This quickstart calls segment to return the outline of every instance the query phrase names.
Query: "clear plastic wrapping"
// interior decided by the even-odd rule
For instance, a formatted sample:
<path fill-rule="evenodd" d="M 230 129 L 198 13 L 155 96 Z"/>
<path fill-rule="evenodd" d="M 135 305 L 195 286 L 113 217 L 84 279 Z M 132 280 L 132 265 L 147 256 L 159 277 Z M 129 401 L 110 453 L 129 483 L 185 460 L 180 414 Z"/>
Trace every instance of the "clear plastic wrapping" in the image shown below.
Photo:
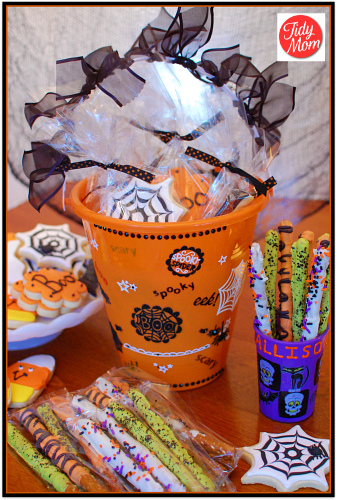
<path fill-rule="evenodd" d="M 93 208 L 88 198 L 87 205 L 99 212 L 130 220 L 175 221 L 212 217 L 239 208 L 255 197 L 265 193 L 274 183 L 264 184 L 269 162 L 279 149 L 280 134 L 277 128 L 286 120 L 294 108 L 295 89 L 278 81 L 287 75 L 287 63 L 276 62 L 261 72 L 251 63 L 251 58 L 240 54 L 239 45 L 205 50 L 197 63 L 198 50 L 211 40 L 214 20 L 213 7 L 178 7 L 174 18 L 163 7 L 154 21 L 145 27 L 129 51 L 122 57 L 110 46 L 98 49 L 84 57 L 78 56 L 56 62 L 56 94 L 49 93 L 37 103 L 27 103 L 25 109 L 26 120 L 35 131 L 35 144 L 32 150 L 24 153 L 23 168 L 30 181 L 30 202 L 38 210 L 63 186 L 66 171 L 96 166 L 109 170 L 109 176 L 96 176 L 90 190 L 100 187 L 100 204 L 95 198 Z M 146 210 L 141 202 L 132 200 L 133 211 L 128 211 L 130 200 L 124 192 L 144 190 L 146 186 L 138 185 L 130 176 L 150 184 L 156 200 L 154 205 L 151 193 L 146 193 Z M 167 195 L 174 203 L 168 207 L 169 216 L 156 218 L 159 209 L 167 204 L 167 197 L 162 195 L 157 176 L 169 176 L 170 189 Z M 198 175 L 207 176 L 209 189 L 200 189 Z M 207 209 L 201 210 L 196 200 L 199 196 L 206 199 Z M 213 186 L 215 178 L 221 169 L 227 174 Z M 212 209 L 211 204 L 222 199 L 222 208 Z M 184 170 L 184 175 L 172 176 L 172 169 Z M 148 218 L 148 204 L 155 215 Z"/>
<path fill-rule="evenodd" d="M 71 105 L 57 107 L 54 118 L 38 117 L 32 127 L 36 138 L 76 162 L 89 160 L 100 167 L 92 179 L 89 191 L 96 193 L 85 200 L 88 208 L 113 217 L 150 222 L 167 222 L 205 218 L 216 215 L 218 210 L 211 208 L 215 200 L 223 200 L 223 214 L 232 209 L 225 203 L 229 196 L 231 201 L 241 200 L 243 190 L 248 195 L 257 196 L 245 176 L 234 173 L 226 167 L 226 163 L 238 166 L 248 174 L 264 178 L 268 165 L 267 153 L 263 147 L 257 148 L 252 130 L 248 125 L 241 103 L 226 86 L 220 88 L 198 80 L 184 68 L 164 61 L 156 62 L 139 61 L 133 64 L 133 70 L 146 79 L 146 84 L 138 96 L 126 105 L 120 108 L 100 90 L 96 89 L 88 96 Z M 155 176 L 151 183 L 128 174 L 132 167 L 151 173 Z M 123 172 L 116 170 L 114 165 L 123 165 Z M 214 182 L 222 171 L 221 181 Z M 130 190 L 134 196 L 130 198 Z"/>
<path fill-rule="evenodd" d="M 235 488 L 228 476 L 236 466 L 241 453 L 238 448 L 197 421 L 179 397 L 170 390 L 169 386 L 153 378 L 150 380 L 148 374 L 138 369 L 126 368 L 113 368 L 86 388 L 69 394 L 65 389 L 41 398 L 29 407 L 11 414 L 9 421 L 34 447 L 46 457 L 52 467 L 58 466 L 62 477 L 54 485 L 45 480 L 47 486 L 58 491 L 64 490 L 64 484 L 68 484 L 68 491 L 114 492 L 137 491 L 152 493 L 215 492 L 234 492 Z M 20 455 L 18 447 L 15 451 Z"/>

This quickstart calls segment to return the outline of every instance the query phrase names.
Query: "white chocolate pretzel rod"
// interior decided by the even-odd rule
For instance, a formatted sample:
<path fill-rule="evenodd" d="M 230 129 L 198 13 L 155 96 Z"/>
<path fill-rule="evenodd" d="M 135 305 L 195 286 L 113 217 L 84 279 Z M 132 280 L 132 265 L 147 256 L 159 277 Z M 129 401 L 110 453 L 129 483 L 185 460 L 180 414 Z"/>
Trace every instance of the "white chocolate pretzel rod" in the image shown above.
<path fill-rule="evenodd" d="M 102 460 L 112 469 L 124 477 L 127 481 L 133 485 L 135 489 L 144 492 L 163 492 L 162 486 L 154 480 L 149 471 L 144 470 L 139 464 L 124 453 L 120 448 L 119 444 L 110 439 L 102 430 L 98 428 L 93 420 L 86 418 L 79 418 L 73 425 L 75 431 L 79 432 L 81 439 L 85 441 L 90 448 L 95 450 L 98 455 L 102 456 Z"/>
<path fill-rule="evenodd" d="M 307 296 L 306 309 L 303 321 L 303 334 L 302 338 L 305 340 L 309 340 L 318 336 L 318 332 L 320 320 L 320 311 L 323 292 L 326 286 L 326 275 L 327 269 L 330 263 L 330 242 L 328 235 L 324 235 L 324 237 L 319 239 L 317 250 L 314 250 L 314 256 L 312 268 L 309 277 L 308 294 Z"/>
<path fill-rule="evenodd" d="M 248 266 L 250 278 L 250 287 L 252 288 L 255 305 L 256 317 L 259 330 L 266 335 L 271 335 L 271 323 L 265 284 L 268 278 L 266 276 L 263 267 L 263 255 L 259 243 L 252 243 L 250 250 L 250 258 L 248 261 Z"/>
<path fill-rule="evenodd" d="M 76 395 L 72 401 L 72 406 L 82 412 L 84 416 L 92 419 L 111 434 L 127 451 L 137 462 L 150 472 L 154 479 L 160 482 L 166 491 L 177 492 L 186 491 L 186 488 L 181 484 L 173 473 L 162 464 L 162 462 L 145 447 L 124 430 L 120 433 L 121 427 L 119 423 L 113 418 L 111 410 L 107 408 L 101 409 L 93 404 L 85 397 Z"/>

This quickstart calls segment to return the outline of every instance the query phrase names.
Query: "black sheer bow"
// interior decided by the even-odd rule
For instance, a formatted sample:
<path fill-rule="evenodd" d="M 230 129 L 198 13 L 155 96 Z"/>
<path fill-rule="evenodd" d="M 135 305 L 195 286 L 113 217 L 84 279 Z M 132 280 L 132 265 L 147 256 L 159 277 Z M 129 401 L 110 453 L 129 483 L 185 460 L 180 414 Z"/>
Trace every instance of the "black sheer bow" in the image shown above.
<path fill-rule="evenodd" d="M 288 76 L 288 67 L 287 62 L 275 62 L 260 73 L 248 59 L 245 67 L 236 78 L 236 92 L 239 99 L 244 103 L 249 124 L 265 130 L 267 140 L 271 145 L 280 141 L 280 133 L 277 128 L 284 123 L 295 107 L 295 94 L 296 88 L 286 84 L 279 82 L 279 80 Z"/>
<path fill-rule="evenodd" d="M 25 107 L 24 112 L 26 119 L 28 123 L 31 128 L 38 117 L 44 116 L 48 118 L 53 118 L 57 115 L 57 111 L 64 106 L 68 106 L 72 104 L 77 104 L 83 97 L 77 97 L 72 99 L 68 101 L 64 99 L 58 94 L 49 92 L 37 103 L 25 103 Z"/>
<path fill-rule="evenodd" d="M 199 49 L 209 42 L 213 31 L 214 18 L 213 7 L 203 7 L 183 8 L 179 7 L 174 18 L 162 7 L 159 16 L 145 27 L 130 50 L 124 56 L 126 61 L 131 64 L 140 56 L 146 56 L 152 61 L 160 61 L 165 59 L 172 63 L 179 64 L 188 69 L 198 78 L 201 79 L 205 72 L 209 72 L 210 81 L 214 80 L 217 75 L 217 84 L 220 84 L 219 71 L 212 59 L 211 54 L 212 50 L 206 51 L 207 53 L 201 61 L 197 63 L 192 59 Z M 228 56 L 228 51 L 237 50 L 238 46 L 225 49 L 216 49 L 217 54 L 213 58 L 217 59 L 220 54 Z M 227 82 L 224 80 L 221 85 Z"/>
<path fill-rule="evenodd" d="M 118 52 L 113 50 L 111 46 L 107 46 L 96 50 L 85 57 L 77 57 L 56 61 L 56 80 L 57 92 L 61 98 L 65 98 L 88 95 L 91 91 L 97 87 L 114 100 L 120 106 L 127 104 L 139 94 L 145 84 L 145 80 L 131 70 L 125 60 L 119 57 Z"/>
<path fill-rule="evenodd" d="M 61 189 L 65 181 L 65 172 L 72 170 L 98 166 L 104 169 L 113 169 L 135 177 L 149 183 L 153 182 L 155 175 L 149 172 L 131 165 L 123 165 L 114 163 L 104 164 L 90 159 L 72 163 L 69 157 L 46 144 L 39 142 L 34 142 L 32 145 L 32 150 L 24 152 L 22 162 L 24 173 L 29 179 L 29 201 L 34 208 L 38 211 Z"/>

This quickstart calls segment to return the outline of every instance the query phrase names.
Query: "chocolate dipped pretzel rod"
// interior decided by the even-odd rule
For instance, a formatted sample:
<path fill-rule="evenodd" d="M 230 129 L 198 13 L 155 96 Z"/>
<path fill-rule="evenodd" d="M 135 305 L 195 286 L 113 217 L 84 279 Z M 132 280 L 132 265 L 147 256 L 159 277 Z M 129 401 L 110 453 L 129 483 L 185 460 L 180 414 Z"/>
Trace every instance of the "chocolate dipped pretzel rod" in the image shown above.
<path fill-rule="evenodd" d="M 50 458 L 54 464 L 72 480 L 76 485 L 81 487 L 85 490 L 91 492 L 108 492 L 109 490 L 101 485 L 80 463 L 77 458 L 63 447 L 58 439 L 48 432 L 36 414 L 29 408 L 19 412 L 18 416 L 19 420 L 33 436 L 37 449 Z"/>
<path fill-rule="evenodd" d="M 263 265 L 266 277 L 268 278 L 265 284 L 265 288 L 268 302 L 270 318 L 271 320 L 270 326 L 273 338 L 277 338 L 276 319 L 276 298 L 277 276 L 279 246 L 279 235 L 277 231 L 273 230 L 269 230 L 266 234 L 265 239 L 265 244 Z"/>
<path fill-rule="evenodd" d="M 303 332 L 303 320 L 305 309 L 307 290 L 308 267 L 310 246 L 310 242 L 305 237 L 301 237 L 296 241 L 294 242 L 291 248 L 292 260 L 292 272 L 291 285 L 293 301 L 293 316 L 292 321 L 293 341 L 298 341 L 301 339 Z"/>
<path fill-rule="evenodd" d="M 121 404 L 114 401 L 103 394 L 97 388 L 91 388 L 84 393 L 90 401 L 95 402 L 96 405 L 101 404 L 103 407 L 108 406 L 115 419 L 126 428 L 132 436 L 154 453 L 165 466 L 174 473 L 187 490 L 196 492 L 205 491 L 205 489 L 196 478 L 189 470 L 164 444 L 155 433 L 136 416 Z"/>
<path fill-rule="evenodd" d="M 72 401 L 72 406 L 82 412 L 86 417 L 90 418 L 98 424 L 104 429 L 129 453 L 140 466 L 149 471 L 155 480 L 160 482 L 166 491 L 177 492 L 187 491 L 186 489 L 172 472 L 166 467 L 162 463 L 150 450 L 133 438 L 125 429 L 121 432 L 121 426 L 113 417 L 112 411 L 107 408 L 102 409 L 96 406 L 85 397 L 76 395 Z"/>
<path fill-rule="evenodd" d="M 293 307 L 292 302 L 291 279 L 292 275 L 291 248 L 293 241 L 293 227 L 291 221 L 283 220 L 278 228 L 280 236 L 279 250 L 280 252 L 279 258 L 280 266 L 278 273 L 281 278 L 278 283 L 279 291 L 279 336 L 280 340 L 292 341 L 293 337 L 292 332 L 292 317 Z"/>
<path fill-rule="evenodd" d="M 252 288 L 255 305 L 256 316 L 256 320 L 259 330 L 266 335 L 272 335 L 271 326 L 271 321 L 269 311 L 269 307 L 266 293 L 265 284 L 268 278 L 266 276 L 263 267 L 263 255 L 259 243 L 252 243 L 250 250 L 250 258 L 248 261 L 248 266 L 250 278 L 250 287 Z"/>
<path fill-rule="evenodd" d="M 46 427 L 48 431 L 60 441 L 61 445 L 65 447 L 68 452 L 76 456 L 81 462 L 81 460 L 78 456 L 78 452 L 71 442 L 71 441 L 64 431 L 62 427 L 52 409 L 48 403 L 45 403 L 37 407 L 37 412 Z"/>
<path fill-rule="evenodd" d="M 8 422 L 7 425 L 7 435 L 8 443 L 10 446 L 38 475 L 58 492 L 73 493 L 78 493 L 81 491 L 68 479 L 67 475 L 63 474 L 51 461 L 40 453 L 23 435 L 12 423 Z"/>
<path fill-rule="evenodd" d="M 314 254 L 313 263 L 309 278 L 308 292 L 306 306 L 305 315 L 303 321 L 303 334 L 302 338 L 305 340 L 309 340 L 318 336 L 318 333 L 320 321 L 320 312 L 323 292 L 326 287 L 326 272 L 330 262 L 330 234 L 324 234 L 318 241 L 318 247 Z"/>

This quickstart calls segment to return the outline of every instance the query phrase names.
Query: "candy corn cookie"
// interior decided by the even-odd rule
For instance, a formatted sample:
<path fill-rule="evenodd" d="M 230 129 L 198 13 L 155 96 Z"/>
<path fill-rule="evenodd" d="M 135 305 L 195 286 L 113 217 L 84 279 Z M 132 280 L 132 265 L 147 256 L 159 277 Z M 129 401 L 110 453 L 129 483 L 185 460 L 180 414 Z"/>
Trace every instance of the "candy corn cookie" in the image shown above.
<path fill-rule="evenodd" d="M 8 377 L 10 381 L 12 396 L 10 406 L 12 408 L 21 408 L 30 405 L 43 391 L 48 383 L 51 379 L 55 369 L 55 359 L 49 355 L 43 355 L 39 355 L 31 356 L 15 363 L 10 366 L 7 371 Z"/>

